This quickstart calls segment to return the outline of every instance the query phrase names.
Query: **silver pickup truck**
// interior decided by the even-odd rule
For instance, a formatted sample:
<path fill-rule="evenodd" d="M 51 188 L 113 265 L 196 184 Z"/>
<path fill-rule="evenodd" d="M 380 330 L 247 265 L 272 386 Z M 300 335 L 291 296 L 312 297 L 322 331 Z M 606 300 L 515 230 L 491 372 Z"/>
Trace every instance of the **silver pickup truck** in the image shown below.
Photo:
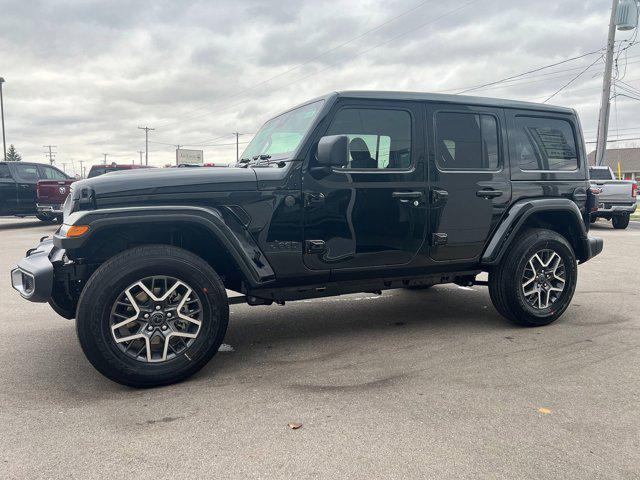
<path fill-rule="evenodd" d="M 591 186 L 600 190 L 601 192 L 598 197 L 598 207 L 597 211 L 591 213 L 591 223 L 595 222 L 597 218 L 604 218 L 611 221 L 614 228 L 619 229 L 623 229 L 627 228 L 631 214 L 635 212 L 637 205 L 637 186 L 636 182 L 629 180 L 616 180 L 612 170 L 607 166 L 593 166 L 589 168 Z"/>

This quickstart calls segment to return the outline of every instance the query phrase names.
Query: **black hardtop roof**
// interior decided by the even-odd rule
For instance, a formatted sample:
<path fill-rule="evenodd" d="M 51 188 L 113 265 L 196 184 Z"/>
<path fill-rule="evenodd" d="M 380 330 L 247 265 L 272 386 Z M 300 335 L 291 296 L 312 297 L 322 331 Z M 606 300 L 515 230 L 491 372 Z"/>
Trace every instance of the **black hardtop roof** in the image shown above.
<path fill-rule="evenodd" d="M 449 94 L 445 94 L 422 92 L 380 91 L 339 91 L 326 95 L 327 98 L 336 95 L 343 98 L 366 99 L 388 100 L 399 101 L 419 101 L 482 106 L 505 108 L 533 110 L 567 114 L 573 114 L 574 110 L 570 108 L 537 103 L 512 100 Z"/>

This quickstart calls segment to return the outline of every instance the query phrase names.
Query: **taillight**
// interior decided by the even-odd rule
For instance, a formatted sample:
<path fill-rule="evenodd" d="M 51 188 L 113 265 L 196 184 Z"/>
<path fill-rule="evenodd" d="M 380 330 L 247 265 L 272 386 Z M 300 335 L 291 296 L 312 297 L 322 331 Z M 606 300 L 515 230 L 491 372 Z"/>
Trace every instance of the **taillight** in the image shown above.
<path fill-rule="evenodd" d="M 632 197 L 635 198 L 637 197 L 637 187 L 638 187 L 637 183 L 634 182 L 632 185 Z"/>

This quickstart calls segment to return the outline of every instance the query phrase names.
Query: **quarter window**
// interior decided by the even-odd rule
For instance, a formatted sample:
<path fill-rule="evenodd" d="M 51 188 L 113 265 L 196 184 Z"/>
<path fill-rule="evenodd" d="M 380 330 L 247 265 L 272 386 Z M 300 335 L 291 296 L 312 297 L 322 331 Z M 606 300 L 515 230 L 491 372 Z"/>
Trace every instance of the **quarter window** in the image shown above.
<path fill-rule="evenodd" d="M 412 123 L 410 114 L 406 111 L 359 108 L 347 108 L 341 110 L 336 114 L 326 135 L 347 135 L 349 139 L 349 162 L 345 168 L 352 169 L 405 169 L 411 167 L 411 127 Z"/>
<path fill-rule="evenodd" d="M 436 163 L 441 170 L 495 170 L 500 166 L 498 127 L 497 120 L 493 115 L 453 112 L 438 112 L 435 117 L 436 129 Z"/>
<path fill-rule="evenodd" d="M 521 170 L 572 171 L 578 169 L 578 161 L 576 145 L 571 124 L 565 120 L 548 118 L 518 116 L 515 120 L 515 154 Z"/>

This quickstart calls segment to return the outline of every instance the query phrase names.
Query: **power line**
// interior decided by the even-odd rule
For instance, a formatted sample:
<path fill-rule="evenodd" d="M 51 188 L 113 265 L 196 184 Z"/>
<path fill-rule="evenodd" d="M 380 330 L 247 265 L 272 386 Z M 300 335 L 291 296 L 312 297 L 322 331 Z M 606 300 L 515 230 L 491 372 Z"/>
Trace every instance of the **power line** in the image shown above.
<path fill-rule="evenodd" d="M 426 4 L 434 2 L 431 0 L 427 0 L 419 3 L 415 6 L 375 26 L 348 40 L 322 52 L 306 61 L 250 86 L 243 90 L 227 96 L 224 100 L 237 97 L 243 94 L 251 91 L 258 87 L 266 84 L 274 80 L 303 67 L 325 56 L 330 53 L 340 49 L 393 22 L 398 19 L 407 15 L 417 10 Z M 207 103 L 187 113 L 187 115 L 209 108 L 211 104 Z M 180 121 L 158 125 L 164 127 L 178 123 Z M 183 120 L 187 117 L 182 117 Z"/>
<path fill-rule="evenodd" d="M 602 60 L 602 56 L 601 55 L 598 59 L 589 65 L 575 76 L 572 79 L 557 90 L 551 95 L 546 99 L 542 102 L 545 103 L 554 97 L 563 90 L 571 84 L 590 69 L 591 67 L 601 60 Z"/>
<path fill-rule="evenodd" d="M 462 5 L 446 12 L 438 16 L 411 29 L 406 30 L 401 33 L 386 40 L 378 43 L 360 52 L 345 58 L 324 68 L 306 76 L 302 77 L 282 86 L 272 90 L 270 93 L 278 92 L 296 83 L 310 78 L 326 71 L 349 60 L 359 57 L 373 50 L 389 43 L 399 38 L 406 36 L 435 22 L 460 11 L 482 0 L 470 0 Z M 206 116 L 220 113 L 247 102 L 251 100 L 250 98 L 235 103 L 221 109 L 214 111 L 206 112 L 202 114 L 188 118 L 191 120 Z M 162 125 L 164 126 L 171 125 L 182 122 L 180 121 Z"/>
<path fill-rule="evenodd" d="M 486 87 L 498 84 L 500 83 L 527 75 L 572 61 L 586 57 L 594 54 L 603 52 L 601 47 L 600 49 L 582 54 L 574 57 L 568 58 L 564 60 L 540 67 L 518 74 L 495 81 L 490 82 L 476 86 L 466 87 L 461 90 L 456 93 L 458 94 L 462 94 L 466 93 Z M 446 90 L 449 91 L 454 91 L 452 90 Z"/>
<path fill-rule="evenodd" d="M 635 137 L 631 138 L 626 138 L 611 140 L 610 141 L 608 138 L 607 143 L 611 143 L 625 141 L 640 140 L 640 137 Z M 589 141 L 584 143 L 588 144 L 595 144 L 598 142 L 596 141 Z"/>

